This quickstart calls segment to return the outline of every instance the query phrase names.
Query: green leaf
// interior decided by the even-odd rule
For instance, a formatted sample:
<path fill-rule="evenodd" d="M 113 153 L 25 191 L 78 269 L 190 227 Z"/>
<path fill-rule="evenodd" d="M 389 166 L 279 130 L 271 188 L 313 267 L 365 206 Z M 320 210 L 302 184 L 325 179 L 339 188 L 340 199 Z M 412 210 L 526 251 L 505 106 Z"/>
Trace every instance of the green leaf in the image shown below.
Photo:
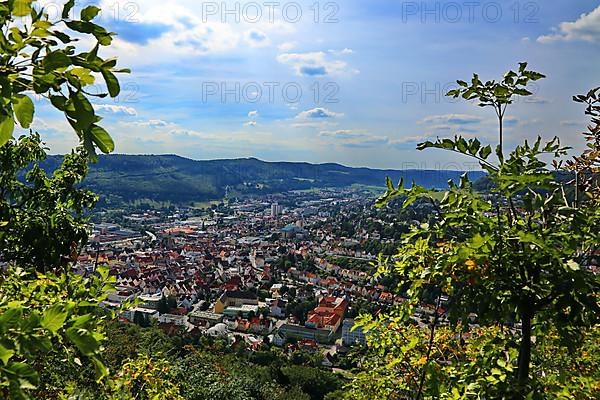
<path fill-rule="evenodd" d="M 90 358 L 94 365 L 96 379 L 98 383 L 99 382 L 103 379 L 109 375 L 109 373 L 108 369 L 101 360 L 96 357 L 92 357 Z"/>
<path fill-rule="evenodd" d="M 13 109 L 16 117 L 21 127 L 25 129 L 29 128 L 33 120 L 34 112 L 34 105 L 32 100 L 26 95 L 15 95 L 13 98 Z"/>
<path fill-rule="evenodd" d="M 63 327 L 65 322 L 68 315 L 64 310 L 62 306 L 57 304 L 48 309 L 43 313 L 43 317 L 41 321 L 41 326 L 46 329 L 55 334 Z"/>
<path fill-rule="evenodd" d="M 105 69 L 104 68 L 101 72 L 106 82 L 106 83 L 110 96 L 114 98 L 118 96 L 120 92 L 120 86 L 118 80 L 115 75 L 111 72 Z"/>
<path fill-rule="evenodd" d="M 533 93 L 525 89 L 522 89 L 518 88 L 513 90 L 516 95 L 525 96 L 529 96 L 533 94 Z"/>
<path fill-rule="evenodd" d="M 15 362 L 6 367 L 4 371 L 11 375 L 13 375 L 17 377 L 20 384 L 20 389 L 35 389 L 39 383 L 39 378 L 35 370 L 30 366 L 24 363 L 19 362 Z"/>
<path fill-rule="evenodd" d="M 34 0 L 14 0 L 13 5 L 12 11 L 12 15 L 18 17 L 22 17 L 30 15 L 32 9 L 31 8 L 31 4 Z"/>
<path fill-rule="evenodd" d="M 110 153 L 114 151 L 114 143 L 111 137 L 106 130 L 101 127 L 97 125 L 92 125 L 90 132 L 93 141 L 103 153 Z"/>
<path fill-rule="evenodd" d="M 464 138 L 460 137 L 456 140 L 456 147 L 458 151 L 462 153 L 466 153 L 468 149 L 467 143 Z"/>
<path fill-rule="evenodd" d="M 67 337 L 74 343 L 81 352 L 83 354 L 87 356 L 93 355 L 95 353 L 99 350 L 100 346 L 98 342 L 91 333 L 84 329 L 74 328 L 76 327 L 72 327 L 66 330 Z"/>
<path fill-rule="evenodd" d="M 52 31 L 51 33 L 63 43 L 66 44 L 71 42 L 72 40 L 70 36 L 62 32 L 58 31 Z"/>
<path fill-rule="evenodd" d="M 89 69 L 80 67 L 76 67 L 68 71 L 68 73 L 77 77 L 81 82 L 84 86 L 93 84 L 95 81 L 95 79 L 93 75 L 91 75 L 91 71 Z"/>
<path fill-rule="evenodd" d="M 542 79 L 547 77 L 543 74 L 538 72 L 532 71 L 526 71 L 522 74 L 524 75 L 530 79 L 534 81 L 536 81 Z"/>
<path fill-rule="evenodd" d="M 0 343 L 0 360 L 4 363 L 2 364 L 7 365 L 11 357 L 15 354 L 14 350 L 7 349 L 2 345 Z"/>
<path fill-rule="evenodd" d="M 526 62 L 523 62 L 519 63 L 519 72 L 522 73 L 525 71 L 528 65 L 528 63 Z"/>
<path fill-rule="evenodd" d="M 4 115 L 0 115 L 0 146 L 5 145 L 12 137 L 14 129 L 15 122 L 12 116 Z"/>
<path fill-rule="evenodd" d="M 44 68 L 46 72 L 51 72 L 55 70 L 60 68 L 64 68 L 70 66 L 72 62 L 69 56 L 67 56 L 64 52 L 59 50 L 60 51 L 55 51 L 48 54 L 44 59 Z"/>
<path fill-rule="evenodd" d="M 61 111 L 65 111 L 67 106 L 67 101 L 69 100 L 65 97 L 61 95 L 54 96 L 50 95 L 50 100 L 53 106 L 59 110 Z"/>
<path fill-rule="evenodd" d="M 101 10 L 97 7 L 92 5 L 86 7 L 82 10 L 80 15 L 82 20 L 87 22 L 92 20 L 92 19 L 96 17 Z"/>
<path fill-rule="evenodd" d="M 64 19 L 65 19 L 69 18 L 69 14 L 71 10 L 74 6 L 75 4 L 75 0 L 69 0 L 67 2 L 63 8 L 62 17 Z"/>
<path fill-rule="evenodd" d="M 17 325 L 22 315 L 22 308 L 17 305 L 13 305 L 6 309 L 2 311 L 4 312 L 0 316 L 0 332 L 4 332 L 8 329 Z"/>
<path fill-rule="evenodd" d="M 482 148 L 481 149 L 479 153 L 479 157 L 483 159 L 487 159 L 492 152 L 491 146 L 489 145 L 486 146 Z"/>
<path fill-rule="evenodd" d="M 92 105 L 82 92 L 71 92 L 70 97 L 70 101 L 74 108 L 74 110 L 72 111 L 67 110 L 71 117 L 77 121 L 77 125 L 80 130 L 88 130 L 94 122 L 96 122 L 94 109 Z"/>
<path fill-rule="evenodd" d="M 572 271 L 579 271 L 581 268 L 579 264 L 573 260 L 568 260 L 566 264 Z"/>

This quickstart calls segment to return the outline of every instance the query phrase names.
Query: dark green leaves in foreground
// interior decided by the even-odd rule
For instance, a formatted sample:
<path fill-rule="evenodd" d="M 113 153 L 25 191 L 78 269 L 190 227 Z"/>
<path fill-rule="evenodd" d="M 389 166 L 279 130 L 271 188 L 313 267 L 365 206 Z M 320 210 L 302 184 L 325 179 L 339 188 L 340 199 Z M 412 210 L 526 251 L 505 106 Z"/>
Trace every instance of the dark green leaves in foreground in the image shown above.
<path fill-rule="evenodd" d="M 22 399 L 29 399 L 29 391 L 37 388 L 40 382 L 40 378 L 35 368 L 35 361 L 59 348 L 70 349 L 64 353 L 66 358 L 63 362 L 81 364 L 80 357 L 88 357 L 95 368 L 97 380 L 103 378 L 109 373 L 100 359 L 101 341 L 105 338 L 98 326 L 105 318 L 98 308 L 98 303 L 105 298 L 104 291 L 112 288 L 115 278 L 109 277 L 107 267 L 100 267 L 97 275 L 87 278 L 72 274 L 57 275 L 50 273 L 33 276 L 21 269 L 10 269 L 0 285 L 0 334 L 2 338 L 0 345 L 0 394 L 8 394 L 9 398 Z"/>
<path fill-rule="evenodd" d="M 114 145 L 108 133 L 98 125 L 101 119 L 95 112 L 89 100 L 90 96 L 101 97 L 117 97 L 120 92 L 120 86 L 115 73 L 130 72 L 126 69 L 116 69 L 116 59 L 106 60 L 98 56 L 99 46 L 109 46 L 115 34 L 92 22 L 101 10 L 92 4 L 82 9 L 77 20 L 73 11 L 74 1 L 66 2 L 60 19 L 51 20 L 41 7 L 32 7 L 36 0 L 14 0 L 0 4 L 0 21 L 6 33 L 0 39 L 0 86 L 0 147 L 12 138 L 17 123 L 21 128 L 28 129 L 33 122 L 35 110 L 32 93 L 50 99 L 53 106 L 63 112 L 89 154 L 93 157 L 97 148 L 106 153 L 114 151 Z M 98 43 L 89 51 L 80 53 L 72 43 L 78 41 L 81 35 L 91 35 Z M 106 93 L 91 93 L 87 88 L 95 83 L 95 74 L 102 76 L 106 89 Z M 14 23 L 17 18 L 26 21 L 23 26 Z"/>

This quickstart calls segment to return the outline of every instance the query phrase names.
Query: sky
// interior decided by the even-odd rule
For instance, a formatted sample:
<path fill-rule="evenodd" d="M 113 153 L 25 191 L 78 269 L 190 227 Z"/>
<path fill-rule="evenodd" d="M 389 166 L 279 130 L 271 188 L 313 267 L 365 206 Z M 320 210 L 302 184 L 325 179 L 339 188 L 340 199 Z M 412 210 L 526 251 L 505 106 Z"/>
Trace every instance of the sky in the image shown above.
<path fill-rule="evenodd" d="M 475 166 L 470 160 L 439 150 L 416 151 L 415 147 L 420 141 L 462 134 L 495 145 L 498 139 L 494 111 L 443 96 L 459 79 L 468 80 L 475 71 L 484 79 L 497 79 L 526 60 L 531 68 L 548 76 L 529 88 L 535 96 L 517 99 L 507 112 L 505 146 L 512 147 L 528 138 L 558 136 L 576 152 L 584 146 L 580 134 L 588 124 L 581 105 L 572 102 L 571 97 L 600 85 L 600 1 L 580 0 L 415 2 L 390 0 L 286 1 L 109 0 L 79 1 L 75 10 L 94 3 L 103 9 L 98 22 L 118 34 L 112 46 L 102 49 L 101 57 L 118 56 L 119 66 L 133 69 L 131 75 L 121 75 L 122 94 L 116 99 L 99 99 L 93 104 L 115 141 L 117 154 L 176 154 L 194 159 L 210 159 L 254 157 L 268 161 L 336 162 L 351 166 L 402 169 L 470 169 Z M 75 136 L 60 114 L 44 103 L 38 105 L 34 128 L 44 135 L 52 153 L 65 153 L 77 144 Z M 49 12 L 57 5 L 46 0 Z"/>

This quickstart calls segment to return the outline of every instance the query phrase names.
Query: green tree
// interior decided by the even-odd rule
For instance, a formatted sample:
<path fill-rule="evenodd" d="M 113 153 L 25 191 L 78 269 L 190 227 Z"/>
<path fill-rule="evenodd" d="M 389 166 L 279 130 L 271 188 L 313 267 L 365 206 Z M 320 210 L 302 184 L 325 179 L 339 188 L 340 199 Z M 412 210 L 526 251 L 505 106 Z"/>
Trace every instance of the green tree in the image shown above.
<path fill-rule="evenodd" d="M 404 395 L 415 398 L 461 398 L 482 396 L 486 398 L 555 398 L 542 386 L 544 378 L 535 347 L 533 337 L 542 338 L 555 331 L 562 347 L 575 348 L 598 321 L 600 308 L 597 295 L 600 284 L 598 277 L 585 267 L 600 242 L 597 226 L 600 216 L 599 202 L 587 195 L 576 205 L 565 182 L 558 178 L 567 149 L 561 146 L 558 137 L 542 145 L 541 139 L 518 146 L 505 158 L 501 144 L 496 147 L 497 165 L 490 158 L 492 147 L 482 145 L 479 140 L 458 137 L 419 144 L 418 149 L 437 148 L 455 152 L 476 159 L 487 173 L 494 186 L 492 198 L 474 191 L 466 174 L 458 184 L 450 183 L 443 199 L 437 202 L 435 193 L 417 186 L 405 189 L 402 181 L 396 188 L 388 179 L 388 192 L 377 201 L 378 207 L 384 207 L 394 198 L 404 196 L 404 208 L 421 199 L 431 201 L 440 216 L 434 223 L 422 225 L 403 237 L 403 244 L 392 258 L 382 258 L 379 274 L 395 274 L 409 299 L 388 314 L 361 317 L 363 329 L 374 332 L 395 329 L 396 321 L 409 321 L 426 292 L 437 291 L 436 310 L 440 307 L 442 294 L 449 295 L 448 314 L 450 323 L 461 332 L 468 329 L 468 314 L 477 312 L 479 324 L 505 332 L 506 340 L 488 340 L 480 345 L 482 359 L 461 357 L 451 362 L 435 359 L 435 339 L 440 320 L 438 311 L 429 326 L 428 343 L 418 364 L 410 363 L 405 366 L 419 370 L 413 381 L 405 382 Z M 518 73 L 509 71 L 499 85 L 493 81 L 482 84 L 476 74 L 470 86 L 459 80 L 461 88 L 449 94 L 470 100 L 479 99 L 482 106 L 494 105 L 499 122 L 501 137 L 506 106 L 512 103 L 514 95 L 530 95 L 522 86 L 530 80 L 540 79 L 544 75 L 527 70 L 527 63 L 521 63 Z M 395 360 L 392 342 L 369 340 L 371 347 Z M 499 372 L 490 370 L 490 379 L 477 379 L 475 371 L 484 376 L 490 361 Z"/>
<path fill-rule="evenodd" d="M 85 151 L 77 151 L 67 155 L 57 170 L 49 178 L 38 164 L 46 158 L 46 151 L 38 134 L 32 134 L 9 142 L 0 148 L 0 164 L 3 168 L 0 172 L 0 221 L 6 221 L 0 229 L 1 259 L 23 266 L 35 267 L 42 272 L 64 266 L 75 259 L 80 249 L 87 241 L 89 235 L 85 213 L 93 207 L 97 199 L 95 195 L 88 190 L 77 188 L 87 174 L 88 167 Z M 25 180 L 20 179 L 25 173 Z"/>
<path fill-rule="evenodd" d="M 85 7 L 78 16 L 73 15 L 74 0 L 66 1 L 61 15 L 54 21 L 35 0 L 9 0 L 0 2 L 0 161 L 2 168 L 0 175 L 0 257 L 9 264 L 0 274 L 0 397 L 19 399 L 57 397 L 57 385 L 51 384 L 58 371 L 82 371 L 81 377 L 92 367 L 99 386 L 109 373 L 101 359 L 104 321 L 111 315 L 98 307 L 112 288 L 114 277 L 109 277 L 108 269 L 100 266 L 88 277 L 77 276 L 68 269 L 69 261 L 73 261 L 87 238 L 84 214 L 96 201 L 94 194 L 77 188 L 87 172 L 87 160 L 96 157 L 96 149 L 106 153 L 113 151 L 114 145 L 110 135 L 98 124 L 101 120 L 91 105 L 90 96 L 117 97 L 121 88 L 114 73 L 128 71 L 116 69 L 116 59 L 104 59 L 98 56 L 100 47 L 109 45 L 114 35 L 92 21 L 101 10 L 94 6 Z M 13 139 L 16 125 L 29 130 L 34 118 L 35 108 L 32 98 L 33 94 L 49 101 L 52 106 L 62 112 L 79 139 L 81 147 L 65 157 L 60 167 L 49 178 L 38 164 L 47 156 L 39 135 L 33 133 Z M 106 93 L 92 93 L 88 90 L 98 75 L 103 77 Z M 79 52 L 80 46 L 74 46 L 75 42 L 89 36 L 96 44 L 88 51 Z M 61 360 L 58 368 L 51 360 Z M 66 382 L 59 389 L 66 389 Z"/>
<path fill-rule="evenodd" d="M 158 310 L 160 314 L 165 314 L 169 312 L 170 311 L 170 307 L 168 303 L 167 298 L 163 295 L 159 301 L 158 300 L 157 310 Z"/>
<path fill-rule="evenodd" d="M 315 368 L 311 367 L 296 365 L 281 368 L 283 374 L 287 379 L 291 387 L 298 387 L 305 393 L 309 395 L 311 400 L 322 400 L 329 393 L 338 389 L 341 385 L 341 381 L 335 374 Z"/>

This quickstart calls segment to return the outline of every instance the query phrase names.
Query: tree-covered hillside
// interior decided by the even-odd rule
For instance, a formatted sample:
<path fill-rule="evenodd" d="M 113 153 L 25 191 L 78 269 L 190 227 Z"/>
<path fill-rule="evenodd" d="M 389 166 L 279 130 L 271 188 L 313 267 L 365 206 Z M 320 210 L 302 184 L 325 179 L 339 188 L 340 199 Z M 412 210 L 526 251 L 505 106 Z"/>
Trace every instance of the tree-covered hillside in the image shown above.
<path fill-rule="evenodd" d="M 84 182 L 85 186 L 101 196 L 118 201 L 131 201 L 139 199 L 147 199 L 177 203 L 222 199 L 227 189 L 233 194 L 262 194 L 314 188 L 335 187 L 343 187 L 355 184 L 381 186 L 387 175 L 398 181 L 402 176 L 407 184 L 413 182 L 429 188 L 438 188 L 445 187 L 449 179 L 457 181 L 464 171 L 418 170 L 383 170 L 364 168 L 353 168 L 331 163 L 327 164 L 319 164 L 284 162 L 265 162 L 254 158 L 221 160 L 197 161 L 173 155 L 100 155 L 97 164 L 90 164 L 90 173 Z M 41 166 L 48 171 L 54 170 L 61 164 L 62 156 L 51 156 Z M 471 172 L 471 180 L 483 176 L 483 172 Z"/>

